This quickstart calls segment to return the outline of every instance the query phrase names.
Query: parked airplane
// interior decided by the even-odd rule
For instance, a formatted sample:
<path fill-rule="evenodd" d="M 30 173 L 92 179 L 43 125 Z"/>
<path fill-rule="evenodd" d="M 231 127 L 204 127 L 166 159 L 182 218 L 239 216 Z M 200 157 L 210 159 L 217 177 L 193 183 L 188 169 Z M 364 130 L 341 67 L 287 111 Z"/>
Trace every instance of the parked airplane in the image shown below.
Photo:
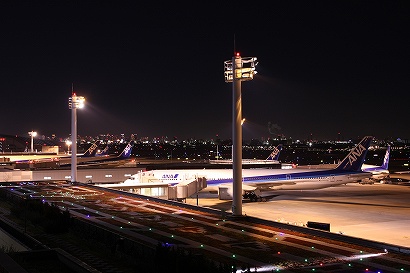
<path fill-rule="evenodd" d="M 280 164 L 279 157 L 280 153 L 282 149 L 282 144 L 279 144 L 278 146 L 274 148 L 270 155 L 264 160 L 256 159 L 242 159 L 242 164 L 250 164 L 248 165 L 255 164 Z M 221 159 L 217 160 L 209 160 L 209 163 L 214 164 L 232 164 L 232 159 Z"/>
<path fill-rule="evenodd" d="M 108 156 L 110 155 L 102 156 L 98 157 L 98 156 L 93 157 L 89 157 L 85 159 L 79 159 L 78 163 L 77 164 L 82 166 L 87 165 L 87 166 L 94 165 L 99 165 L 116 164 L 120 163 L 120 162 L 129 158 L 131 154 L 134 143 L 135 142 L 131 141 L 126 146 L 122 152 L 117 156 Z M 71 163 L 67 162 L 60 162 L 60 166 L 62 167 L 71 165 Z"/>
<path fill-rule="evenodd" d="M 53 154 L 53 155 L 48 154 L 36 153 L 37 154 L 23 155 L 9 155 L 7 156 L 8 160 L 7 163 L 9 164 L 13 163 L 17 164 L 24 163 L 37 163 L 54 161 L 58 161 L 70 158 L 72 156 L 66 154 L 62 155 L 57 155 Z M 96 155 L 98 145 L 96 141 L 82 154 L 77 155 L 78 158 L 83 158 L 92 157 Z"/>
<path fill-rule="evenodd" d="M 262 191 L 287 190 L 310 190 L 336 186 L 347 183 L 358 182 L 371 176 L 370 173 L 361 171 L 361 167 L 363 163 L 373 137 L 367 136 L 362 139 L 358 145 L 352 149 L 342 162 L 332 169 L 242 169 L 243 181 L 242 190 L 249 196 L 262 196 Z M 154 181 L 159 181 L 182 185 L 194 181 L 198 178 L 205 178 L 207 181 L 207 187 L 202 191 L 220 191 L 222 188 L 228 195 L 232 195 L 233 181 L 233 173 L 232 169 L 183 169 L 179 170 L 154 170 L 142 172 L 134 175 L 124 182 L 130 185 L 133 181 L 136 185 L 141 181 L 146 181 L 148 176 Z"/>
<path fill-rule="evenodd" d="M 390 173 L 389 172 L 388 168 L 390 155 L 390 146 L 388 146 L 384 157 L 383 164 L 380 166 L 371 165 L 365 164 L 362 165 L 362 171 L 366 172 L 370 172 L 372 175 L 369 179 L 369 180 L 379 182 L 384 179 L 388 178 Z"/>

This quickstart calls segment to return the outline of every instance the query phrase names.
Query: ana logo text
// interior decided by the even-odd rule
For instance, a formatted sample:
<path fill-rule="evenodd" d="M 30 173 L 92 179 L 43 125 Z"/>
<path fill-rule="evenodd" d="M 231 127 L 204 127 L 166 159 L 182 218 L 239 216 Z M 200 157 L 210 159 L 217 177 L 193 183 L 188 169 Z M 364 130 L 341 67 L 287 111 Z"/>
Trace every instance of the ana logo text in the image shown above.
<path fill-rule="evenodd" d="M 358 158 L 359 158 L 366 149 L 363 145 L 359 144 L 351 153 L 348 158 L 350 167 Z"/>
<path fill-rule="evenodd" d="M 388 161 L 389 157 L 389 150 L 387 150 L 384 158 L 384 163 L 386 163 Z"/>
<path fill-rule="evenodd" d="M 125 147 L 124 152 L 124 154 L 128 154 L 129 150 L 130 152 L 131 146 L 130 144 L 129 144 Z"/>
<path fill-rule="evenodd" d="M 162 179 L 175 179 L 177 178 L 179 174 L 163 174 L 162 177 Z"/>

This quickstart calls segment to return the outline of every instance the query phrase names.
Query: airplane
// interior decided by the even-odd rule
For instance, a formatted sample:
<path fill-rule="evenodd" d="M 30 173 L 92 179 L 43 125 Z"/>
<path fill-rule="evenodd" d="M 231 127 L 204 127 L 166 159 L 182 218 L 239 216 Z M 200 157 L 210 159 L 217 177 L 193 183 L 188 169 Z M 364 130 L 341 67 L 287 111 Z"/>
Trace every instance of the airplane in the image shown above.
<path fill-rule="evenodd" d="M 98 142 L 100 141 L 96 140 L 83 154 L 77 154 L 77 158 L 87 158 L 96 156 L 98 146 Z M 71 158 L 71 155 L 65 155 L 63 156 L 59 156 L 51 158 L 51 159 L 59 161 L 63 159 L 66 159 Z"/>
<path fill-rule="evenodd" d="M 369 179 L 368 181 L 377 182 L 379 182 L 389 177 L 390 174 L 388 168 L 389 164 L 390 152 L 390 145 L 388 145 L 384 158 L 382 166 L 378 166 L 365 164 L 362 165 L 362 171 L 366 172 L 370 172 L 372 175 Z"/>
<path fill-rule="evenodd" d="M 254 159 L 242 159 L 242 164 L 280 164 L 279 157 L 280 153 L 282 149 L 282 144 L 280 144 L 276 147 L 275 147 L 268 157 L 264 160 Z M 210 165 L 211 164 L 232 164 L 232 159 L 220 159 L 218 160 L 209 160 Z"/>
<path fill-rule="evenodd" d="M 70 155 L 50 155 L 38 153 L 39 154 L 27 155 L 10 155 L 6 157 L 9 159 L 6 163 L 10 164 L 15 163 L 15 164 L 28 163 L 38 163 L 54 161 L 58 161 L 70 158 L 72 156 Z M 77 155 L 78 158 L 82 158 L 93 157 L 96 155 L 98 145 L 98 141 L 96 141 L 82 154 Z"/>
<path fill-rule="evenodd" d="M 80 165 L 85 166 L 98 165 L 117 164 L 124 160 L 128 159 L 130 157 L 134 143 L 134 141 L 130 141 L 119 155 L 115 156 L 100 156 L 89 157 L 83 160 L 80 160 L 78 163 L 79 167 Z M 60 162 L 60 166 L 62 167 L 71 165 L 71 163 Z"/>
<path fill-rule="evenodd" d="M 242 187 L 244 196 L 250 197 L 250 199 L 261 198 L 266 191 L 290 190 L 310 190 L 319 189 L 336 186 L 349 183 L 355 183 L 367 178 L 371 177 L 371 173 L 362 171 L 361 168 L 373 137 L 366 135 L 334 169 L 242 169 L 243 180 Z M 186 185 L 200 178 L 205 178 L 208 186 L 201 191 L 218 191 L 221 199 L 221 189 L 226 192 L 227 196 L 232 197 L 233 187 L 233 173 L 232 169 L 181 169 L 179 170 L 151 170 L 132 175 L 129 179 L 125 180 L 124 183 L 137 185 L 148 177 L 153 180 L 159 181 L 173 185 Z"/>

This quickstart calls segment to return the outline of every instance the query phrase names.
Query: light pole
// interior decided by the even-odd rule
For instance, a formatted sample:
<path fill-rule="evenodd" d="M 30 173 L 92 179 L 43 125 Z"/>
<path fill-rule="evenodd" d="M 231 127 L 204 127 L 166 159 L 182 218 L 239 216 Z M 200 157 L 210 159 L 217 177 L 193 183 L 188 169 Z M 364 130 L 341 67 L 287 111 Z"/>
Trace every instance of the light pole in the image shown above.
<path fill-rule="evenodd" d="M 232 216 L 242 216 L 242 125 L 242 113 L 241 90 L 241 82 L 244 81 L 252 80 L 257 71 L 255 69 L 257 57 L 246 57 L 242 58 L 238 52 L 232 59 L 224 62 L 224 66 L 225 82 L 233 82 L 233 126 L 232 130 L 233 138 L 233 153 L 232 157 L 233 163 L 233 193 L 232 212 Z"/>
<path fill-rule="evenodd" d="M 76 182 L 77 178 L 77 116 L 76 111 L 79 107 L 79 109 L 84 108 L 85 98 L 81 96 L 77 96 L 74 92 L 72 95 L 69 99 L 69 107 L 72 111 L 71 120 L 71 136 L 72 140 L 71 159 L 71 182 Z"/>
<path fill-rule="evenodd" d="M 31 153 L 35 152 L 34 151 L 33 146 L 33 139 L 37 134 L 37 132 L 31 131 L 27 133 L 31 136 Z"/>

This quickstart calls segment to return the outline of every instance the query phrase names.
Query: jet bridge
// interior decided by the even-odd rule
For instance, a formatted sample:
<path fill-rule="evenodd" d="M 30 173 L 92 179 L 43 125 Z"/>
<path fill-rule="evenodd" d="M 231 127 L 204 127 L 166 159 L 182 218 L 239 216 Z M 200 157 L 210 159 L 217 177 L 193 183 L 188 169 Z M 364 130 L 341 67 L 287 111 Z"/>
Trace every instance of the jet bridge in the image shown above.
<path fill-rule="evenodd" d="M 201 177 L 173 185 L 167 182 L 165 182 L 152 176 L 147 176 L 143 177 L 139 176 L 134 183 L 124 183 L 104 184 L 100 184 L 96 183 L 97 186 L 99 186 L 127 192 L 149 196 L 163 199 L 176 200 L 182 200 L 187 198 L 193 195 L 203 189 L 207 187 L 206 179 Z"/>
<path fill-rule="evenodd" d="M 198 177 L 198 178 L 192 181 L 183 183 L 184 184 L 178 184 L 174 186 L 170 186 L 168 189 L 168 199 L 177 200 L 181 200 L 193 195 L 197 193 L 202 189 L 207 187 L 207 183 L 206 178 L 200 177 Z"/>

